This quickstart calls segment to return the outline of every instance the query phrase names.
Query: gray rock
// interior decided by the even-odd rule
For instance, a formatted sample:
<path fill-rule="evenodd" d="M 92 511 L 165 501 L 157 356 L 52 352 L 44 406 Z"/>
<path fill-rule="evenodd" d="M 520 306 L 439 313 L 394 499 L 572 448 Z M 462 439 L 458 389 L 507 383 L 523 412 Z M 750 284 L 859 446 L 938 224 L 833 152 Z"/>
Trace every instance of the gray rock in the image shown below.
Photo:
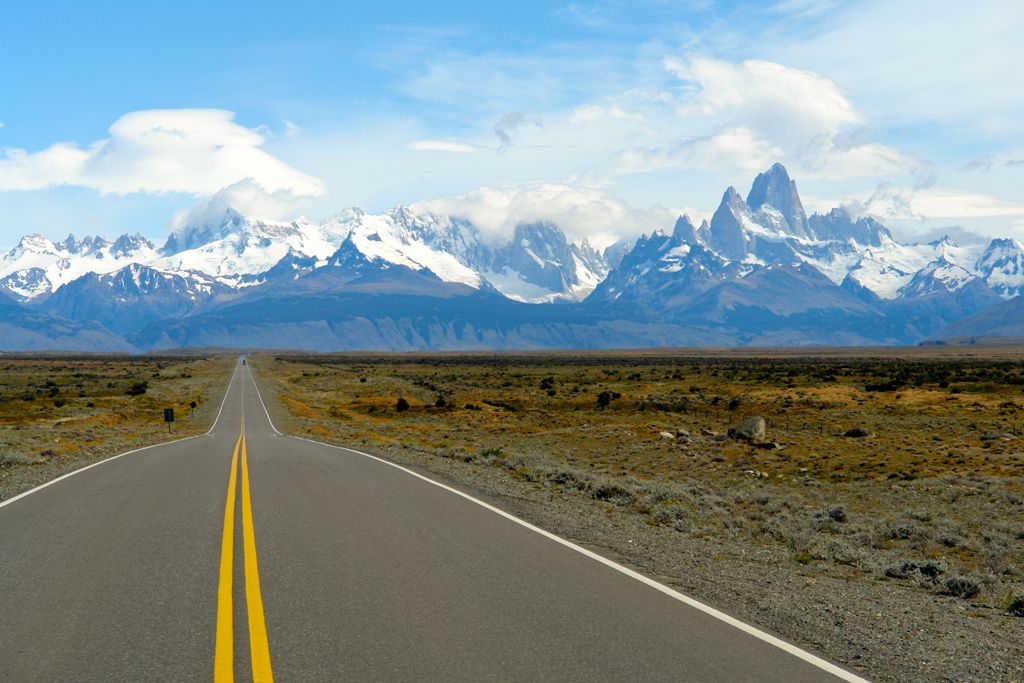
<path fill-rule="evenodd" d="M 764 439 L 766 432 L 766 424 L 764 418 L 756 416 L 745 418 L 736 426 L 729 429 L 728 435 L 733 438 L 754 441 L 759 441 Z"/>
<path fill-rule="evenodd" d="M 981 436 L 982 441 L 1008 440 L 1012 440 L 1016 438 L 1013 434 L 1007 433 L 988 433 Z"/>

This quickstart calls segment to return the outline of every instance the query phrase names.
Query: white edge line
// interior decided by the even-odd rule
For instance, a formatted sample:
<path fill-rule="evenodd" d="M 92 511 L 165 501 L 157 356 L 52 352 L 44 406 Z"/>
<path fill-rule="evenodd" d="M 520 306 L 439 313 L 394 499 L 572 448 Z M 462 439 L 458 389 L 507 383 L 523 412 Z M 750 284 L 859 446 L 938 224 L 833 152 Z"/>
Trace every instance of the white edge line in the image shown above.
<path fill-rule="evenodd" d="M 237 365 L 232 375 L 213 426 L 204 434 L 180 438 L 146 446 L 131 450 L 103 459 L 62 475 L 45 483 L 0 502 L 0 509 L 30 495 L 77 474 L 128 455 L 153 448 L 178 443 L 208 435 L 212 432 L 218 422 L 237 370 Z"/>
<path fill-rule="evenodd" d="M 278 435 L 285 436 L 284 434 L 277 429 L 269 415 L 269 412 L 262 398 L 257 382 L 256 382 L 250 367 L 247 365 L 248 372 L 255 388 L 256 392 L 272 430 Z"/>
<path fill-rule="evenodd" d="M 670 597 L 800 659 L 822 670 L 850 683 L 870 683 L 867 679 L 861 677 L 777 637 L 770 634 L 637 572 L 511 514 L 464 492 L 439 482 L 405 467 L 377 456 L 349 448 L 292 435 L 283 435 L 273 424 L 265 405 L 260 397 L 267 418 L 275 432 L 284 436 L 360 455 L 392 467 L 463 498 L 528 529 L 653 588 Z M 258 384 L 252 379 L 259 395 Z"/>
<path fill-rule="evenodd" d="M 208 436 L 215 429 L 218 423 L 226 401 L 226 399 L 229 394 L 236 375 L 241 364 L 236 360 L 236 364 L 226 389 L 219 409 L 212 426 L 203 436 Z"/>

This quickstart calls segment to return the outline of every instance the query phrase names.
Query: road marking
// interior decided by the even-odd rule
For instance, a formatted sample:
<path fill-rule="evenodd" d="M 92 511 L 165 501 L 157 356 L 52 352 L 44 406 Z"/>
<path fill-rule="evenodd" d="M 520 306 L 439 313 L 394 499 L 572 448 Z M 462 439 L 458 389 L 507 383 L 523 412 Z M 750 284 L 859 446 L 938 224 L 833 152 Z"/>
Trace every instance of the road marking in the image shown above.
<path fill-rule="evenodd" d="M 848 683 L 869 683 L 867 680 L 792 644 L 731 616 L 719 610 L 671 588 L 644 575 L 539 527 L 459 490 L 439 482 L 396 463 L 358 450 L 292 435 L 284 435 L 303 441 L 360 455 L 397 469 L 467 500 L 606 566 L 646 585 L 674 599 L 802 660 Z M 264 412 L 274 431 L 280 433 L 273 424 L 264 403 Z M 256 385 L 250 369 L 249 374 Z"/>
<path fill-rule="evenodd" d="M 252 381 L 261 404 L 267 417 L 269 423 L 273 431 L 278 435 L 285 435 L 277 429 L 270 417 L 257 383 L 251 370 L 251 366 L 246 366 L 249 376 Z"/>
<path fill-rule="evenodd" d="M 273 677 L 258 572 L 245 432 L 244 414 L 240 420 L 240 432 L 233 451 L 225 509 L 219 574 L 214 666 L 214 683 L 234 683 L 233 569 L 236 498 L 239 468 L 241 472 L 241 506 L 243 545 L 243 560 L 252 678 L 255 683 L 272 683 Z"/>
<path fill-rule="evenodd" d="M 218 423 L 226 401 L 226 399 L 230 393 L 231 388 L 238 371 L 240 364 L 236 360 L 236 365 L 233 371 L 227 388 L 225 392 L 216 417 L 212 426 L 205 435 L 210 435 L 216 427 Z"/>
<path fill-rule="evenodd" d="M 214 683 L 233 683 L 233 665 L 234 661 L 233 642 L 233 617 L 232 594 L 234 531 L 235 504 L 237 484 L 237 467 L 240 448 L 243 442 L 243 437 L 241 432 L 233 451 L 225 509 L 221 550 L 217 605 L 217 615 L 214 668 Z"/>
<path fill-rule="evenodd" d="M 93 468 L 110 462 L 128 455 L 154 448 L 179 443 L 209 435 L 217 426 L 226 400 L 238 369 L 238 364 L 236 364 L 214 423 L 210 430 L 203 435 L 198 435 L 174 439 L 127 451 L 98 461 L 62 475 L 29 490 L 0 502 L 0 508 L 4 507 L 68 478 Z"/>
<path fill-rule="evenodd" d="M 244 425 L 241 438 L 242 450 L 241 470 L 242 474 L 242 516 L 245 578 L 252 674 L 254 683 L 271 683 L 273 679 L 259 579 L 252 512 Z"/>

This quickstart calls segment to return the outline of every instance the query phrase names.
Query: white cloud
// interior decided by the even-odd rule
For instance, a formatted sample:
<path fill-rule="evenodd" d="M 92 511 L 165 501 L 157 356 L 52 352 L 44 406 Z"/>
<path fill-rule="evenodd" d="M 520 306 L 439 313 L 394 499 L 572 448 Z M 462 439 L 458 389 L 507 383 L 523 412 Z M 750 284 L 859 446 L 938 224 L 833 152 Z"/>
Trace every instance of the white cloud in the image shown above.
<path fill-rule="evenodd" d="M 881 175 L 917 172 L 926 165 L 895 149 L 866 140 L 864 118 L 834 82 L 814 72 L 796 69 L 772 62 L 753 60 L 736 63 L 693 55 L 687 59 L 665 58 L 663 67 L 681 82 L 671 99 L 675 116 L 650 145 L 630 147 L 621 154 L 622 171 L 637 172 L 670 166 L 754 170 L 774 161 L 783 161 L 805 176 L 824 178 Z M 653 104 L 661 109 L 669 98 L 663 97 Z M 579 108 L 576 112 L 588 114 L 593 119 L 590 108 Z"/>
<path fill-rule="evenodd" d="M 882 183 L 869 197 L 851 203 L 850 208 L 855 214 L 870 214 L 885 218 L 898 220 L 953 219 L 972 219 L 1011 216 L 1024 216 L 1024 204 L 999 198 L 989 194 L 934 187 L 919 189 L 895 187 Z"/>
<path fill-rule="evenodd" d="M 199 196 L 210 195 L 247 177 L 270 193 L 285 192 L 297 196 L 318 196 L 325 188 L 320 180 L 291 167 L 261 149 L 264 139 L 258 132 L 235 123 L 233 112 L 212 109 L 139 110 L 122 116 L 109 129 L 110 137 L 85 146 L 67 142 L 57 143 L 35 153 L 21 149 L 5 149 L 0 157 L 0 190 L 34 190 L 63 185 L 81 186 L 107 194 L 184 192 Z"/>
<path fill-rule="evenodd" d="M 437 151 L 455 153 L 472 153 L 481 151 L 481 147 L 454 140 L 446 139 L 425 139 L 411 142 L 406 146 L 408 149 L 416 151 Z"/>
<path fill-rule="evenodd" d="M 658 206 L 639 210 L 615 198 L 596 190 L 555 183 L 541 183 L 521 186 L 481 187 L 461 195 L 420 202 L 413 209 L 464 218 L 475 224 L 485 239 L 494 243 L 507 242 L 517 224 L 546 221 L 557 225 L 573 240 L 587 239 L 597 248 L 607 246 L 619 238 L 671 227 L 682 210 Z"/>
<path fill-rule="evenodd" d="M 591 123 L 606 118 L 623 120 L 640 121 L 644 120 L 644 114 L 637 111 L 628 111 L 617 105 L 603 106 L 595 104 L 586 104 L 578 107 L 573 111 L 568 120 L 572 124 L 578 124 Z"/>
<path fill-rule="evenodd" d="M 302 130 L 302 128 L 293 122 L 289 120 L 284 120 L 285 130 L 285 137 L 292 138 L 298 135 Z"/>
<path fill-rule="evenodd" d="M 174 231 L 186 226 L 195 226 L 220 222 L 228 208 L 248 217 L 276 220 L 295 212 L 304 202 L 306 198 L 297 196 L 289 191 L 281 190 L 269 192 L 260 184 L 250 178 L 246 178 L 220 190 L 211 197 L 190 208 L 175 212 L 167 224 L 169 230 Z"/>
<path fill-rule="evenodd" d="M 521 111 L 504 114 L 492 129 L 499 142 L 499 151 L 503 151 L 522 142 L 521 130 L 526 127 L 543 128 L 543 120 L 539 117 L 529 117 Z"/>
<path fill-rule="evenodd" d="M 1010 85 L 1020 81 L 1021 34 L 1024 30 L 1024 5 L 1015 0 L 933 0 L 926 5 L 886 0 L 868 0 L 864 2 L 839 4 L 814 31 L 804 35 L 779 36 L 767 46 L 768 53 L 783 63 L 809 66 L 844 84 L 877 124 L 916 125 L 926 121 L 957 125 L 958 137 L 976 130 L 1012 138 L 1024 129 L 1019 113 L 1024 105 L 1024 89 Z"/>

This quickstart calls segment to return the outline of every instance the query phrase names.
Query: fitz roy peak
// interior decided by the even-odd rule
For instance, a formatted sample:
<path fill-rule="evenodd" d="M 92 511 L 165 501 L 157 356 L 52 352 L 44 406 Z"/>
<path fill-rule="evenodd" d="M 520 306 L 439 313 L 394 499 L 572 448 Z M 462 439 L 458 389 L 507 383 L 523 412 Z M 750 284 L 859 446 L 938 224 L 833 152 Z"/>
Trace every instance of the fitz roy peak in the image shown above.
<path fill-rule="evenodd" d="M 393 350 L 634 347 L 697 344 L 908 344 L 966 328 L 954 324 L 1021 294 L 1024 287 L 1024 244 L 1014 239 L 993 239 L 989 244 L 960 246 L 947 238 L 924 244 L 902 244 L 875 218 L 854 215 L 842 207 L 807 216 L 795 183 L 781 163 L 756 176 L 746 197 L 728 187 L 709 222 L 680 215 L 671 232 L 656 231 L 600 251 L 569 239 L 554 222 L 519 223 L 499 242 L 463 217 L 400 207 L 375 215 L 352 207 L 322 222 L 261 220 L 232 210 L 198 212 L 158 247 L 139 235 L 124 235 L 114 240 L 70 235 L 59 243 L 31 234 L 0 258 L 0 306 L 3 314 L 0 350 L 47 349 L 146 349 L 198 346 Z"/>

